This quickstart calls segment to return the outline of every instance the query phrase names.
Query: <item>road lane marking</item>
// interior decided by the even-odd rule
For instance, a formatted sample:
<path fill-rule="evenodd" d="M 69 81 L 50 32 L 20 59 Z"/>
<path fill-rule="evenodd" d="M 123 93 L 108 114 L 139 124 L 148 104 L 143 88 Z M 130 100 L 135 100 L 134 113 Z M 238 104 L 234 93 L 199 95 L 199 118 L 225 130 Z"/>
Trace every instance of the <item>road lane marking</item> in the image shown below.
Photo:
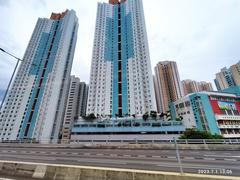
<path fill-rule="evenodd" d="M 94 159 L 96 160 L 90 159 L 92 160 L 88 159 L 87 160 L 87 161 L 83 159 L 79 159 L 78 161 L 77 159 L 77 162 L 86 163 L 91 163 L 106 164 L 115 164 L 120 165 L 118 164 L 124 165 L 128 164 L 126 162 L 122 162 L 117 160 L 108 160 L 103 162 L 102 160 L 98 160 Z"/>
<path fill-rule="evenodd" d="M 95 154 L 98 156 L 103 156 L 105 154 L 99 153 Z"/>
<path fill-rule="evenodd" d="M 237 159 L 230 159 L 227 158 L 223 160 L 230 161 L 237 161 Z"/>
<path fill-rule="evenodd" d="M 205 154 L 210 155 L 215 155 L 217 153 L 213 152 L 208 152 Z"/>
<path fill-rule="evenodd" d="M 119 155 L 115 154 L 110 154 L 111 157 L 117 157 Z"/>
<path fill-rule="evenodd" d="M 205 160 L 215 160 L 215 158 L 202 158 Z"/>
<path fill-rule="evenodd" d="M 184 157 L 184 159 L 186 159 L 191 160 L 189 159 L 193 160 L 195 158 L 193 157 Z"/>
<path fill-rule="evenodd" d="M 222 158 L 226 157 L 227 158 L 235 157 L 236 158 L 240 158 L 240 156 L 230 156 L 216 155 L 203 155 L 206 156 L 218 157 Z"/>
<path fill-rule="evenodd" d="M 160 158 L 162 156 L 151 156 L 154 158 Z"/>
<path fill-rule="evenodd" d="M 195 154 L 199 154 L 199 152 L 197 151 L 191 151 L 188 153 Z"/>
<path fill-rule="evenodd" d="M 46 156 L 40 156 L 34 155 L 36 156 L 31 156 L 23 155 L 25 156 L 21 155 L 12 155 L 8 154 L 10 155 L 4 155 L 4 157 L 16 158 L 17 159 L 23 159 L 21 158 L 32 160 L 46 160 L 55 161 L 56 159 L 57 158 Z"/>
<path fill-rule="evenodd" d="M 143 155 L 138 155 L 138 157 L 145 158 L 147 156 Z"/>
<path fill-rule="evenodd" d="M 202 157 L 194 157 L 194 159 L 205 159 Z"/>

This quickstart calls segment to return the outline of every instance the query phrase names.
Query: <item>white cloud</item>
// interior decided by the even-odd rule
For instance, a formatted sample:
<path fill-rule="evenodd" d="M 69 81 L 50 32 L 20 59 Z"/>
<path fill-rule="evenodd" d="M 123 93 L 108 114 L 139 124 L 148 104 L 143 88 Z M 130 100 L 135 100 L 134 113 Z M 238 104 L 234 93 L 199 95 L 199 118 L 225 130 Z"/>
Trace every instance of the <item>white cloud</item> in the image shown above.
<path fill-rule="evenodd" d="M 230 65 L 237 62 L 240 58 L 240 52 L 238 48 L 240 43 L 238 34 L 240 30 L 239 18 L 240 16 L 240 2 L 236 0 L 200 0 L 202 1 L 194 0 L 168 0 L 155 0 L 145 1 L 143 0 L 144 4 L 146 21 L 149 38 L 149 42 L 151 55 L 152 65 L 153 67 L 158 61 L 165 60 L 176 60 L 179 68 L 181 79 L 191 78 L 197 80 L 204 80 L 213 82 L 214 76 L 222 67 Z"/>
<path fill-rule="evenodd" d="M 239 21 L 240 13 L 240 2 L 237 0 L 190 0 L 143 0 L 150 49 L 151 61 L 153 68 L 157 62 L 163 60 L 176 60 L 178 64 L 180 73 L 181 79 L 191 78 L 197 80 L 201 80 L 212 81 L 214 74 L 220 70 L 223 66 L 228 66 L 237 62 L 240 58 L 240 53 L 239 49 L 240 43 L 240 25 Z M 39 0 L 15 0 L 0 1 L 0 15 L 1 19 L 0 34 L 0 47 L 4 48 L 19 57 L 22 57 L 27 46 L 38 17 L 49 17 L 52 12 L 61 12 L 67 9 L 74 9 L 79 19 L 79 27 L 77 47 L 75 51 L 74 64 L 73 62 L 72 74 L 78 75 L 83 81 L 89 81 L 94 31 L 97 7 L 98 0 L 92 0 L 88 1 L 84 0 L 53 0 L 49 1 Z M 15 62 L 10 58 L 0 52 L 0 89 L 5 87 L 12 71 Z"/>

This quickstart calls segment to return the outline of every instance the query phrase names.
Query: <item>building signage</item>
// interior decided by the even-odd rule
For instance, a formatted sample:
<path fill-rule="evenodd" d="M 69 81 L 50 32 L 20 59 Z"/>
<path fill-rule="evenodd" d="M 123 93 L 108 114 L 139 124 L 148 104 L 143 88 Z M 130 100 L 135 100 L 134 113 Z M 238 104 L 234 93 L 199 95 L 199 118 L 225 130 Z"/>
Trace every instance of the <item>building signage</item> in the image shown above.
<path fill-rule="evenodd" d="M 218 101 L 218 103 L 219 109 L 224 110 L 237 110 L 236 107 L 235 103 L 234 102 L 230 102 Z"/>

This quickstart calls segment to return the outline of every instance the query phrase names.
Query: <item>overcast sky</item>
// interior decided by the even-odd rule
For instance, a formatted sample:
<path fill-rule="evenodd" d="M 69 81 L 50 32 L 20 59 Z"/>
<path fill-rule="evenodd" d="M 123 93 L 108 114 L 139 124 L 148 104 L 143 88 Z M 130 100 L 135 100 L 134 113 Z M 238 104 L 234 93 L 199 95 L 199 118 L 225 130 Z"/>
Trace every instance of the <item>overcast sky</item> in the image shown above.
<path fill-rule="evenodd" d="M 222 67 L 226 66 L 228 67 L 240 60 L 240 0 L 143 0 L 149 43 L 151 62 L 153 68 L 158 61 L 169 60 L 173 60 L 177 62 L 181 80 L 186 79 L 192 79 L 200 81 L 209 81 L 213 82 L 215 75 Z M 61 12 L 67 9 L 74 9 L 79 19 L 79 26 L 77 46 L 75 53 L 74 62 L 72 70 L 72 74 L 79 76 L 81 80 L 89 82 L 89 79 L 92 51 L 96 14 L 97 2 L 107 2 L 107 0 L 0 0 L 0 47 L 22 58 L 32 33 L 38 17 L 50 17 L 51 12 Z M 0 89 L 5 89 L 8 81 L 13 70 L 15 60 L 0 52 Z"/>

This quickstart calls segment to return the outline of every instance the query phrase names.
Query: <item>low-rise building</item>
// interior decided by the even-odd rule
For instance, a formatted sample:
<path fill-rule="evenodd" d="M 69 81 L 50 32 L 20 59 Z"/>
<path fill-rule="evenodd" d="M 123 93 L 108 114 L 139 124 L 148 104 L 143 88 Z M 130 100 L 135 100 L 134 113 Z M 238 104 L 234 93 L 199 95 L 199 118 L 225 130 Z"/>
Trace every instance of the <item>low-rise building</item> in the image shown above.
<path fill-rule="evenodd" d="M 188 128 L 194 128 L 198 130 L 204 131 L 208 131 L 213 134 L 217 134 L 221 135 L 226 138 L 233 138 L 240 137 L 240 96 L 235 95 L 237 94 L 218 92 L 200 92 L 198 93 L 193 93 L 186 96 L 178 100 L 171 104 L 171 110 L 173 118 L 174 119 L 182 117 L 184 125 Z"/>
<path fill-rule="evenodd" d="M 115 142 L 120 141 L 124 142 L 129 142 L 129 140 L 142 140 L 140 141 L 149 140 L 171 140 L 174 138 L 179 138 L 184 131 L 185 131 L 185 127 L 181 121 L 169 120 L 168 121 L 158 116 L 158 118 L 154 118 L 150 117 L 146 120 L 141 117 L 136 117 L 108 118 L 110 117 L 90 119 L 86 121 L 82 118 L 74 122 L 71 134 L 71 138 L 70 142 L 82 141 L 86 142 L 107 140 L 109 142 Z"/>

